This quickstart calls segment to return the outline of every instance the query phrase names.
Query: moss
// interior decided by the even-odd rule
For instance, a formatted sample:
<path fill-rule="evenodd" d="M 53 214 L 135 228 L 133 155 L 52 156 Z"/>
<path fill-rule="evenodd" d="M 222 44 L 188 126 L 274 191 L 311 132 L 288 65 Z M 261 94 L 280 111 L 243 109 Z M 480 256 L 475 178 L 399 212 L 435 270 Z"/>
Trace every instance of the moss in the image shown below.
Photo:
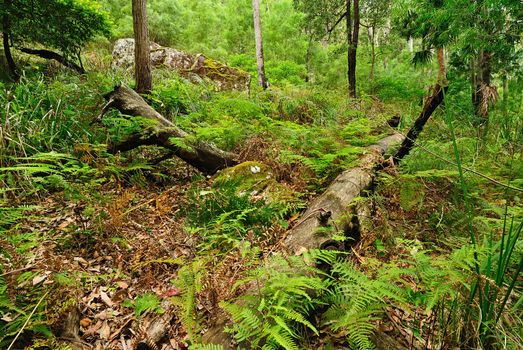
<path fill-rule="evenodd" d="M 273 175 L 268 166 L 262 163 L 253 161 L 248 161 L 221 171 L 214 179 L 214 187 L 218 187 L 225 182 L 233 182 L 238 183 L 238 189 L 241 191 L 263 191 L 271 182 L 275 182 Z"/>

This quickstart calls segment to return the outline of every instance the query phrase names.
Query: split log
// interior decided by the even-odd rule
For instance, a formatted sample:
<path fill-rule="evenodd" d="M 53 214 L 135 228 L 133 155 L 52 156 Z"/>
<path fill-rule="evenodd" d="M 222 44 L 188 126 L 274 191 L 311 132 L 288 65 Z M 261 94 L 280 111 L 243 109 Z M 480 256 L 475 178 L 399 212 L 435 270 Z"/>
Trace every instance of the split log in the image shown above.
<path fill-rule="evenodd" d="M 323 194 L 313 200 L 309 207 L 295 226 L 289 232 L 283 243 L 287 249 L 294 254 L 298 254 L 306 249 L 331 249 L 344 250 L 352 244 L 351 239 L 358 240 L 358 221 L 357 210 L 350 210 L 350 205 L 354 198 L 360 196 L 364 190 L 370 187 L 375 177 L 375 168 L 382 163 L 384 154 L 394 145 L 398 144 L 405 139 L 401 134 L 394 134 L 369 147 L 367 152 L 360 160 L 360 166 L 345 171 L 336 178 Z M 332 235 L 343 232 L 348 241 L 342 242 L 332 239 Z"/>
<path fill-rule="evenodd" d="M 96 120 L 100 120 L 104 113 L 110 108 L 116 108 L 125 115 L 138 116 L 154 121 L 156 125 L 139 133 L 133 134 L 124 141 L 109 146 L 109 152 L 114 153 L 121 151 L 127 151 L 143 145 L 156 145 L 164 147 L 170 150 L 175 155 L 202 172 L 206 174 L 212 174 L 217 171 L 237 164 L 236 157 L 234 154 L 223 151 L 210 144 L 204 143 L 182 147 L 173 143 L 171 139 L 185 139 L 189 134 L 177 127 L 170 121 L 164 117 L 150 106 L 147 103 L 142 97 L 129 87 L 122 85 L 114 87 L 114 90 L 103 96 L 108 102 L 104 107 L 101 114 Z"/>
<path fill-rule="evenodd" d="M 443 87 L 437 83 L 432 89 L 432 94 L 425 99 L 423 109 L 419 116 L 416 120 L 414 126 L 409 131 L 400 148 L 394 157 L 395 162 L 401 161 L 405 156 L 409 154 L 414 145 L 415 141 L 423 129 L 428 120 L 436 109 L 443 101 L 448 87 Z"/>

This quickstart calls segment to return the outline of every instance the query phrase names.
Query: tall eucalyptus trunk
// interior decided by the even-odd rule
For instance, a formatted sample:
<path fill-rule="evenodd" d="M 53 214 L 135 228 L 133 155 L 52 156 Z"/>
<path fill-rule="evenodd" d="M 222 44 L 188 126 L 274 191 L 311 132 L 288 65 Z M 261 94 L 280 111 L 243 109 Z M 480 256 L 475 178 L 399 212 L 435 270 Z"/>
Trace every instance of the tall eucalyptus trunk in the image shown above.
<path fill-rule="evenodd" d="M 268 85 L 265 73 L 264 60 L 263 45 L 262 32 L 260 12 L 260 0 L 252 0 L 253 11 L 254 29 L 255 34 L 256 56 L 257 65 L 258 83 L 264 90 L 267 89 Z"/>
<path fill-rule="evenodd" d="M 356 77 L 357 55 L 357 48 L 359 37 L 360 18 L 359 11 L 359 0 L 346 0 L 346 23 L 347 39 L 348 49 L 347 54 L 348 68 L 347 72 L 348 76 L 348 83 L 349 97 L 355 98 L 357 96 L 356 91 Z"/>
<path fill-rule="evenodd" d="M 133 24 L 135 44 L 135 74 L 136 86 L 135 90 L 139 93 L 148 93 L 152 88 L 152 74 L 150 54 L 150 49 L 147 18 L 146 0 L 132 0 L 132 6 Z"/>

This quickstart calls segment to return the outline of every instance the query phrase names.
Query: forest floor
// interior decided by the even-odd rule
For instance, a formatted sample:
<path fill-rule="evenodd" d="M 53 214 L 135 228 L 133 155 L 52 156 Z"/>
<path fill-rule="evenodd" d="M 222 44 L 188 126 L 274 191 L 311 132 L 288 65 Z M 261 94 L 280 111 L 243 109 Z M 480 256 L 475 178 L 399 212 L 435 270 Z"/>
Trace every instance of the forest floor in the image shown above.
<path fill-rule="evenodd" d="M 249 289 L 249 284 L 237 284 L 248 277 L 249 271 L 265 266 L 275 255 L 287 255 L 281 243 L 289 229 L 299 221 L 301 211 L 342 171 L 355 166 L 366 147 L 392 132 L 385 122 L 399 112 L 399 104 L 386 105 L 373 98 L 339 106 L 326 113 L 332 101 L 298 91 L 275 91 L 248 97 L 236 93 L 214 94 L 189 86 L 184 82 L 163 80 L 153 94 L 152 105 L 165 113 L 175 110 L 185 111 L 172 117 L 190 132 L 239 154 L 241 161 L 255 162 L 233 183 L 218 184 L 217 177 L 203 176 L 177 158 L 151 165 L 147 163 L 158 151 L 140 150 L 117 158 L 100 151 L 103 142 L 77 139 L 74 149 L 57 149 L 65 154 L 33 152 L 38 135 L 19 141 L 26 146 L 24 152 L 10 141 L 0 164 L 4 214 L 11 217 L 0 224 L 5 239 L 0 239 L 0 306 L 4 307 L 0 325 L 5 334 L 0 337 L 2 348 L 64 348 L 63 340 L 77 349 L 136 349 L 141 341 L 152 349 L 186 349 L 191 343 L 195 349 L 209 326 L 226 314 L 221 303 L 233 300 Z M 367 225 L 361 228 L 361 239 L 350 249 L 350 262 L 371 277 L 392 265 L 410 270 L 422 268 L 405 257 L 431 260 L 442 264 L 457 250 L 469 244 L 467 202 L 462 199 L 459 175 L 451 161 L 446 163 L 418 150 L 403 165 L 393 165 L 381 171 L 373 188 L 361 198 L 371 210 Z M 433 286 L 400 271 L 402 284 L 409 292 L 409 303 L 388 302 L 382 307 L 380 317 L 371 316 L 376 331 L 397 348 L 434 349 L 439 341 L 437 311 L 426 306 Z M 468 174 L 470 202 L 474 209 L 474 219 L 470 221 L 479 236 L 502 232 L 507 213 L 520 220 L 523 206 L 520 194 Z M 480 145 L 464 133 L 458 140 L 465 164 L 481 166 L 491 177 L 512 179 L 514 186 L 521 186 L 523 175 L 523 147 L 494 146 L 487 141 Z M 70 83 L 54 83 L 54 89 L 69 96 L 59 98 L 68 107 L 47 106 L 63 119 L 69 116 L 68 110 L 83 108 L 85 126 L 101 105 L 101 92 L 92 77 L 82 82 L 71 78 Z M 301 345 L 309 349 L 348 349 L 347 332 L 331 330 L 318 313 L 310 316 L 320 332 L 301 332 Z M 423 145 L 452 160 L 452 139 L 433 137 L 446 127 L 441 119 L 429 125 Z M 92 133 L 115 135 L 132 127 L 115 112 L 110 122 Z M 151 323 L 163 318 L 170 325 L 157 343 L 148 338 Z M 249 168 L 267 166 L 272 181 L 259 187 L 260 180 L 249 175 Z M 455 278 L 442 293 L 451 299 L 469 277 Z M 27 92 L 15 91 L 11 101 L 22 101 L 40 87 L 26 83 Z M 469 268 L 462 266 L 438 277 L 445 279 Z M 87 88 L 89 97 L 74 104 L 75 97 Z M 413 116 L 406 117 L 401 129 L 406 131 Z M 489 163 L 493 154 L 497 154 L 499 168 Z M 42 93 L 40 103 L 45 105 L 49 99 Z M 13 112 L 27 117 L 19 108 Z M 517 241 L 516 253 L 523 249 Z M 518 343 L 516 334 L 510 340 Z"/>

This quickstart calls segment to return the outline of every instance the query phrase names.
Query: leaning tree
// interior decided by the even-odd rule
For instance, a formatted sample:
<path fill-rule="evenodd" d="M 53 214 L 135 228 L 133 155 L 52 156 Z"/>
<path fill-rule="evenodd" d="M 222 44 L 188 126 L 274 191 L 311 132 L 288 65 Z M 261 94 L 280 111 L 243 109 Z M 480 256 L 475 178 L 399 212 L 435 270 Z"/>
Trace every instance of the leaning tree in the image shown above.
<path fill-rule="evenodd" d="M 39 56 L 48 59 L 53 59 L 70 68 L 80 73 L 84 72 L 80 54 L 85 44 L 99 34 L 109 34 L 111 25 L 108 15 L 102 9 L 99 3 L 94 0 L 3 0 L 0 9 L 0 28 L 3 38 L 3 47 L 11 77 L 17 79 L 19 74 L 10 49 L 14 48 L 25 53 Z"/>

